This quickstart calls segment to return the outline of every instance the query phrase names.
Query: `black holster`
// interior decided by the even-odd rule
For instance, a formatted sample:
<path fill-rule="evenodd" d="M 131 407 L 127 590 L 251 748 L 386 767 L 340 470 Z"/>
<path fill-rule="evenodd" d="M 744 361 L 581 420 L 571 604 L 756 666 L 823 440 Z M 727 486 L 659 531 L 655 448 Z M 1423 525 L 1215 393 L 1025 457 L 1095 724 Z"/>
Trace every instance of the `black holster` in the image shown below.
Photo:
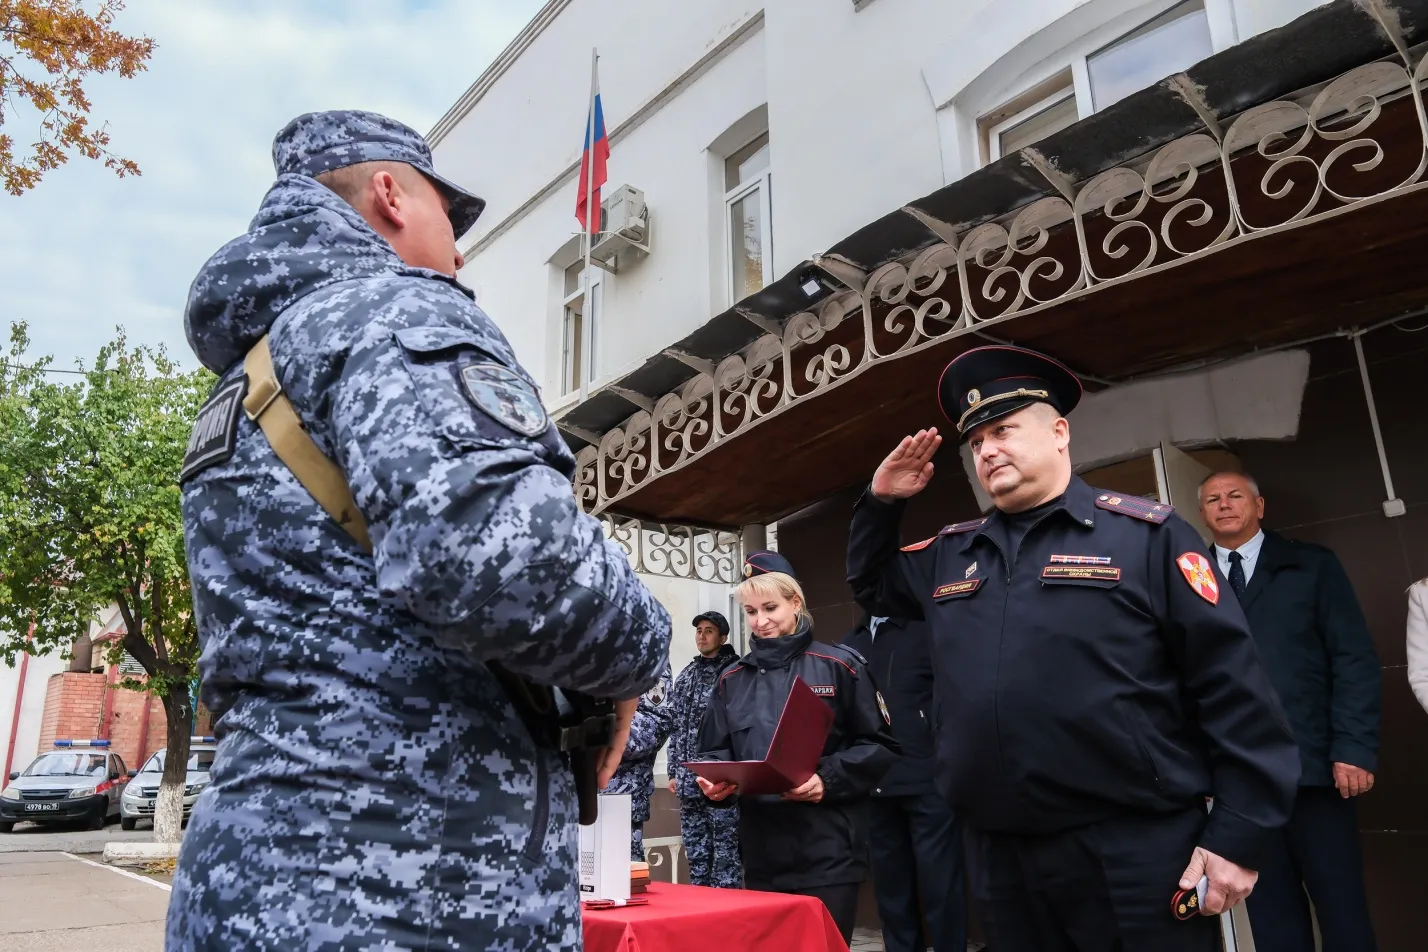
<path fill-rule="evenodd" d="M 600 750 L 610 746 L 615 736 L 616 718 L 613 701 L 593 698 L 581 693 L 539 685 L 490 661 L 487 665 L 501 684 L 525 726 L 538 747 L 563 754 L 572 770 L 576 787 L 581 825 L 593 825 L 598 813 L 598 789 L 597 770 Z"/>

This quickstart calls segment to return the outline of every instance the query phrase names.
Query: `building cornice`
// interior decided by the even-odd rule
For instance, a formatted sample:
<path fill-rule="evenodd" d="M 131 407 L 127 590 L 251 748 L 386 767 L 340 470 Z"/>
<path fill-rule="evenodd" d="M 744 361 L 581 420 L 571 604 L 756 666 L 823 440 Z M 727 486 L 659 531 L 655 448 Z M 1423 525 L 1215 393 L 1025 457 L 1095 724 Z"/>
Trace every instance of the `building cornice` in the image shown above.
<path fill-rule="evenodd" d="M 524 52 L 569 4 L 572 0 L 550 0 L 546 4 L 435 125 L 425 138 L 433 149 L 465 117 Z"/>

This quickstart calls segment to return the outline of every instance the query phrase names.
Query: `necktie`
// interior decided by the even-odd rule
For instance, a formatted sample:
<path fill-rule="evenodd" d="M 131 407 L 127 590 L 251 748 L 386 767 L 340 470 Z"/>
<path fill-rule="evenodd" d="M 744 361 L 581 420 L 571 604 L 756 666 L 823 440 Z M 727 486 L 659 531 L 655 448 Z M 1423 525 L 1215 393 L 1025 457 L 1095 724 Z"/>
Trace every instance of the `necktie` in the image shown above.
<path fill-rule="evenodd" d="M 1238 551 L 1231 551 L 1228 557 L 1230 565 L 1228 579 L 1230 586 L 1238 599 L 1243 601 L 1246 589 L 1246 581 L 1242 562 L 1243 558 Z"/>

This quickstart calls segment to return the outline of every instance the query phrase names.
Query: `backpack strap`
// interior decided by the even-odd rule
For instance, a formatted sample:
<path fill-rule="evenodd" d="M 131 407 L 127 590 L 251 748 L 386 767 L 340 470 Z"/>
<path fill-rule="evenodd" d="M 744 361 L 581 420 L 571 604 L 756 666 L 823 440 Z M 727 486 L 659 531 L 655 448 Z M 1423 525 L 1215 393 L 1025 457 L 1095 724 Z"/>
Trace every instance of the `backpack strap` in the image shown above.
<path fill-rule="evenodd" d="M 370 554 L 372 547 L 367 528 L 344 476 L 338 466 L 324 454 L 304 428 L 293 406 L 283 392 L 274 370 L 267 334 L 250 349 L 244 360 L 244 369 L 249 385 L 243 404 L 246 416 L 258 424 L 275 454 L 323 509 Z"/>

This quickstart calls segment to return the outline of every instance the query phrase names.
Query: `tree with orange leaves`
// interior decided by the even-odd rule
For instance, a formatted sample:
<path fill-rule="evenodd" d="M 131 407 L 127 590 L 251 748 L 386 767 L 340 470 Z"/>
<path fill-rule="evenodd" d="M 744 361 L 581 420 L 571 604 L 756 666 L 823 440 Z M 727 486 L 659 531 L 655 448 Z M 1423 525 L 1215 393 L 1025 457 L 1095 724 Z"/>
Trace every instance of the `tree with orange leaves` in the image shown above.
<path fill-rule="evenodd" d="M 120 177 L 141 174 L 137 164 L 110 151 L 107 128 L 89 123 L 91 104 L 83 85 L 88 76 L 115 73 L 127 80 L 143 69 L 156 44 L 146 36 L 127 36 L 113 27 L 115 15 L 124 8 L 122 0 L 102 1 L 92 15 L 81 0 L 0 0 L 0 185 L 17 197 L 35 186 L 44 174 L 67 161 L 71 153 L 102 162 Z M 14 138 L 5 132 L 5 125 L 14 119 L 17 108 L 38 114 L 39 138 L 17 159 Z"/>

